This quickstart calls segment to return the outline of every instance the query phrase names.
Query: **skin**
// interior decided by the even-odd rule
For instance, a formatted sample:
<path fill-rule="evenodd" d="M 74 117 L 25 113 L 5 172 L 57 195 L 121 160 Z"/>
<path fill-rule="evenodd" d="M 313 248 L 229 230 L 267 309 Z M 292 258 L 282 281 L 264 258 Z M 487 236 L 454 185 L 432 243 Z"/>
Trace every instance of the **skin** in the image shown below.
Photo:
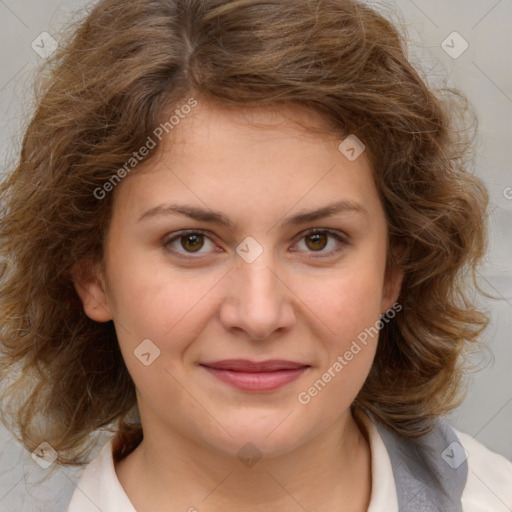
<path fill-rule="evenodd" d="M 365 328 L 371 327 L 397 300 L 403 276 L 398 270 L 384 274 L 389 232 L 365 152 L 352 163 L 337 148 L 340 141 L 314 135 L 290 121 L 321 123 L 315 114 L 289 107 L 278 110 L 229 111 L 202 101 L 160 144 L 158 156 L 117 186 L 103 265 L 87 264 L 88 271 L 74 280 L 88 317 L 100 322 L 113 319 L 126 365 L 135 383 L 144 439 L 137 449 L 116 465 L 116 474 L 138 512 L 158 510 L 243 511 L 335 511 L 342 502 L 348 511 L 365 511 L 370 501 L 371 483 L 370 452 L 365 432 L 349 409 L 367 376 L 375 354 L 377 335 L 305 406 L 296 399 L 324 374 Z M 284 359 L 311 365 L 300 378 L 275 391 L 262 393 L 240 391 L 213 377 L 198 363 L 233 358 L 257 360 Z M 173 202 L 219 211 L 238 225 L 232 228 L 175 214 L 161 214 L 139 219 L 149 209 Z M 368 214 L 348 211 L 295 226 L 284 225 L 284 219 L 343 199 L 362 205 Z M 143 339 L 150 339 L 160 349 L 160 356 L 146 367 L 133 353 Z M 250 264 L 236 253 L 237 246 L 250 235 L 264 251 Z M 236 453 L 250 441 L 263 457 L 251 468 L 241 462 Z M 199 241 L 185 238 L 168 240 L 185 228 L 208 231 Z M 328 235 L 317 239 L 306 232 L 313 228 L 328 229 L 345 237 L 346 243 Z M 267 123 L 264 128 L 252 125 L 254 121 Z"/>

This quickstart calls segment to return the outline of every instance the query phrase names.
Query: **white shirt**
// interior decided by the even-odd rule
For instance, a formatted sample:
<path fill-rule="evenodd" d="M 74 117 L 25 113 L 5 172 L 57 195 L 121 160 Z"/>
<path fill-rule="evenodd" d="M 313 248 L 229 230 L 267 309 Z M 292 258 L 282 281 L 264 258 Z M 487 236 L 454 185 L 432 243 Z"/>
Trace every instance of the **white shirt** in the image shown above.
<path fill-rule="evenodd" d="M 493 452 L 467 434 L 453 429 L 466 452 L 468 467 L 468 477 L 462 496 L 463 512 L 512 512 L 512 463 L 502 456 Z M 116 475 L 112 453 L 112 438 L 103 447 L 99 455 L 88 464 L 80 478 L 66 512 L 137 512 L 127 496 Z M 367 512 L 399 512 L 396 488 L 391 462 L 387 450 L 379 433 L 372 421 L 365 413 L 358 416 L 362 421 L 368 434 L 371 456 L 372 485 L 371 498 Z"/>

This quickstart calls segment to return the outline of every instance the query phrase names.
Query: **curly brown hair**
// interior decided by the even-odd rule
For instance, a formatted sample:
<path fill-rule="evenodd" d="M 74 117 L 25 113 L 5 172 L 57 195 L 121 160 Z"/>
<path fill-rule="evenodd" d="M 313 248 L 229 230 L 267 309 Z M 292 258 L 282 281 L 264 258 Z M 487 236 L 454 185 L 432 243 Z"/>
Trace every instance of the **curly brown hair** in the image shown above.
<path fill-rule="evenodd" d="M 94 6 L 84 21 L 70 26 L 70 33 L 49 61 L 37 92 L 37 108 L 25 132 L 19 162 L 1 183 L 0 256 L 0 370 L 3 420 L 30 451 L 46 440 L 59 452 L 59 464 L 82 464 L 93 433 L 106 428 L 117 432 L 116 457 L 129 453 L 141 439 L 134 385 L 120 352 L 113 322 L 97 323 L 87 317 L 73 285 L 72 271 L 85 256 L 101 262 L 103 241 L 108 227 L 115 190 L 100 200 L 95 193 L 146 143 L 148 135 L 190 95 L 229 108 L 278 108 L 287 104 L 318 112 L 326 122 L 323 133 L 342 138 L 351 133 L 364 141 L 389 228 L 388 269 L 395 265 L 406 273 L 399 300 L 404 310 L 382 328 L 373 366 L 352 407 L 365 407 L 379 420 L 405 437 L 416 437 L 432 429 L 435 419 L 461 403 L 465 372 L 470 367 L 466 353 L 484 348 L 480 335 L 489 322 L 468 291 L 478 284 L 475 276 L 487 245 L 485 218 L 489 196 L 481 181 L 467 168 L 474 124 L 463 130 L 454 121 L 463 119 L 469 103 L 457 90 L 430 88 L 408 59 L 404 37 L 390 21 L 369 7 L 351 0 L 130 0 L 102 0 Z M 157 151 L 146 156 L 143 165 L 153 160 Z"/>

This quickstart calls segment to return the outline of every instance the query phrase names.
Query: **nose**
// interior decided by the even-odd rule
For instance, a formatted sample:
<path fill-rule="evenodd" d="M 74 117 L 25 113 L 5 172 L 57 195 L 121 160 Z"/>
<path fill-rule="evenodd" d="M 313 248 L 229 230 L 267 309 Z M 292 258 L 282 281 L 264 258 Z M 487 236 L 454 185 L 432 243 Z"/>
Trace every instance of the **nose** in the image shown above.
<path fill-rule="evenodd" d="M 226 294 L 221 307 L 220 315 L 221 321 L 226 329 L 232 331 L 243 331 L 249 339 L 261 341 L 268 339 L 275 332 L 279 330 L 284 331 L 292 326 L 295 320 L 295 315 L 293 305 L 293 293 L 287 285 L 283 269 L 276 265 L 271 251 L 265 251 L 251 264 L 238 256 L 226 284 Z"/>

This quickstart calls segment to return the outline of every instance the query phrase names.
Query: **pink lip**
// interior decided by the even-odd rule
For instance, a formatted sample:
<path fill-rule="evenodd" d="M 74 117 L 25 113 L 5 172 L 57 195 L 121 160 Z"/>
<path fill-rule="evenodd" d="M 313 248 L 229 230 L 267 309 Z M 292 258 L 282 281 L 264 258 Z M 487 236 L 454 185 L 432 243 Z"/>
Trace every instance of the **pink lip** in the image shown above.
<path fill-rule="evenodd" d="M 239 360 L 227 360 L 203 363 L 201 365 L 210 373 L 219 379 L 241 390 L 248 391 L 272 391 L 278 389 L 300 377 L 309 366 L 303 364 L 290 361 L 278 360 L 271 360 L 260 362 L 255 362 L 237 359 Z"/>

